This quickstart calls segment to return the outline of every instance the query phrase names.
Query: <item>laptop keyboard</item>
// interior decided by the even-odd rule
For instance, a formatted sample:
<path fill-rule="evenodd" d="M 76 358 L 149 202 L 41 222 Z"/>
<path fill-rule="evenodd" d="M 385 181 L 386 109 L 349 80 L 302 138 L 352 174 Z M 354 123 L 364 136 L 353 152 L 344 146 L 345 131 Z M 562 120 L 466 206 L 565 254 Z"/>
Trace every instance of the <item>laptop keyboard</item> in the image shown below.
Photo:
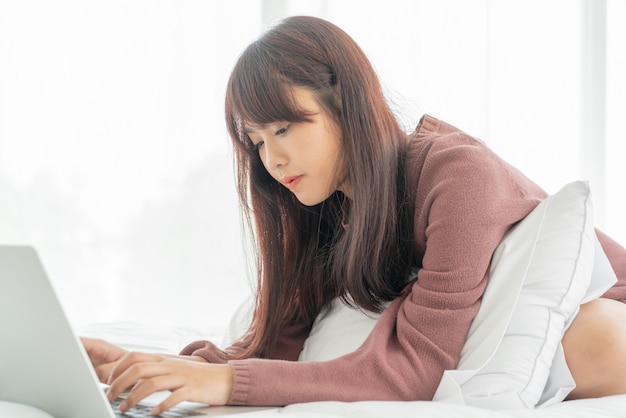
<path fill-rule="evenodd" d="M 110 403 L 112 406 L 117 417 L 147 418 L 153 418 L 155 417 L 149 413 L 154 406 L 139 404 L 123 413 L 117 408 L 123 399 L 118 399 Z M 187 409 L 175 407 L 173 407 L 157 416 L 157 417 L 170 418 L 176 418 L 196 416 L 202 415 L 202 413 Z"/>

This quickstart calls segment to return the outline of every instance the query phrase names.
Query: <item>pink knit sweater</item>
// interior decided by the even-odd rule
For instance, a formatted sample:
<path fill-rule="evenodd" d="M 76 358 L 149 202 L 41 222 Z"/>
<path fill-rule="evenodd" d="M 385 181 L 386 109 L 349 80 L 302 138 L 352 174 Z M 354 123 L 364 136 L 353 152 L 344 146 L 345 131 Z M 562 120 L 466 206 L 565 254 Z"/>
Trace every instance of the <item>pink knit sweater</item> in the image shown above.
<path fill-rule="evenodd" d="M 486 286 L 489 264 L 493 252 L 507 230 L 524 217 L 545 197 L 546 193 L 517 170 L 497 156 L 482 143 L 453 127 L 426 115 L 414 133 L 408 150 L 406 183 L 414 212 L 414 246 L 418 259 L 423 261 L 416 279 L 408 284 L 401 295 L 384 311 L 373 330 L 362 346 L 354 352 L 327 362 L 296 362 L 297 358 L 308 332 L 308 326 L 296 326 L 283 330 L 280 343 L 282 360 L 252 359 L 228 361 L 234 373 L 234 386 L 228 403 L 238 405 L 283 405 L 308 401 L 409 400 L 431 400 L 445 369 L 455 368 L 472 321 L 478 310 L 481 296 Z M 601 242 L 620 280 L 605 296 L 626 301 L 626 250 L 599 231 Z M 210 362 L 225 363 L 229 356 L 210 342 L 198 341 L 186 347 L 181 354 L 202 356 Z"/>

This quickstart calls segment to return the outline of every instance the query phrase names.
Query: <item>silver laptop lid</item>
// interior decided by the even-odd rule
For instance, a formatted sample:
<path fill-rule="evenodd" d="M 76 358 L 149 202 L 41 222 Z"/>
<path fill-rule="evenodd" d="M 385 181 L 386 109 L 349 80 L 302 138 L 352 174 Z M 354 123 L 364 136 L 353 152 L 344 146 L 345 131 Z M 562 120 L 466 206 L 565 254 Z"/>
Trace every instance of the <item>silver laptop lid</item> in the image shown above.
<path fill-rule="evenodd" d="M 49 281 L 39 258 L 33 248 L 24 246 L 0 246 L 0 333 L 2 340 L 0 344 L 0 400 L 17 402 L 37 407 L 58 418 L 114 418 L 113 411 L 106 399 L 80 340 L 76 337 Z"/>

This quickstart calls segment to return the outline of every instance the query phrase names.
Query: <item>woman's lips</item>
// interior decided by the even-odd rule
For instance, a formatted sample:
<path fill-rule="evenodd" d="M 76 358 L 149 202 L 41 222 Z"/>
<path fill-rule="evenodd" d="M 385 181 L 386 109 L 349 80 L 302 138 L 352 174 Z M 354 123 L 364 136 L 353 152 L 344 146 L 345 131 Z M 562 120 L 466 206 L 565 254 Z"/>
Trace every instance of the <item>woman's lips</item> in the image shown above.
<path fill-rule="evenodd" d="M 300 182 L 303 176 L 304 175 L 298 175 L 296 176 L 291 176 L 285 177 L 281 179 L 281 183 L 286 186 L 289 190 L 293 190 Z"/>

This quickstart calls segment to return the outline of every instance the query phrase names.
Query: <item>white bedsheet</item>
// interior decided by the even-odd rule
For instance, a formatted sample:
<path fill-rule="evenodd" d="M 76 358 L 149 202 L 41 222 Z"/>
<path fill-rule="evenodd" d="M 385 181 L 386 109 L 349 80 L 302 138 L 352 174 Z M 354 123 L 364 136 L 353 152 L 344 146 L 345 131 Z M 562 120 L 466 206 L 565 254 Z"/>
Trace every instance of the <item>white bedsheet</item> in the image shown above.
<path fill-rule="evenodd" d="M 569 418 L 573 417 L 588 418 L 613 417 L 626 417 L 626 394 L 603 398 L 579 400 L 565 402 L 541 409 L 529 410 L 525 409 L 494 411 L 458 405 L 435 402 L 389 402 L 373 401 L 349 403 L 333 402 L 321 402 L 291 405 L 276 411 L 265 411 L 252 414 L 261 417 L 270 417 L 274 416 L 300 418 L 340 418 L 420 418 L 424 417 L 433 418 L 454 418 L 458 417 L 469 418 Z"/>

